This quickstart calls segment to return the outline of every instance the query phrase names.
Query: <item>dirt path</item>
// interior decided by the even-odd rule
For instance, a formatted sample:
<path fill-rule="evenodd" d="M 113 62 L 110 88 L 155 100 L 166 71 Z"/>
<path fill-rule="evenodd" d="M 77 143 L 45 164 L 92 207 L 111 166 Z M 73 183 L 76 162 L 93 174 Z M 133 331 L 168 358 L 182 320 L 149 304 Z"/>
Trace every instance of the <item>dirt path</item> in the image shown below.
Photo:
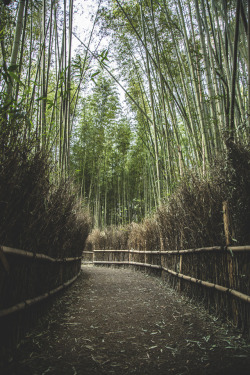
<path fill-rule="evenodd" d="M 239 334 L 221 325 L 201 309 L 194 306 L 178 294 L 161 283 L 159 279 L 128 269 L 116 269 L 84 266 L 81 276 L 54 304 L 47 317 L 26 337 L 13 360 L 3 374 L 34 375 L 66 374 L 71 375 L 113 374 L 122 375 L 127 374 L 150 375 L 172 374 L 179 375 L 183 374 L 243 375 L 250 374 L 250 349 Z"/>

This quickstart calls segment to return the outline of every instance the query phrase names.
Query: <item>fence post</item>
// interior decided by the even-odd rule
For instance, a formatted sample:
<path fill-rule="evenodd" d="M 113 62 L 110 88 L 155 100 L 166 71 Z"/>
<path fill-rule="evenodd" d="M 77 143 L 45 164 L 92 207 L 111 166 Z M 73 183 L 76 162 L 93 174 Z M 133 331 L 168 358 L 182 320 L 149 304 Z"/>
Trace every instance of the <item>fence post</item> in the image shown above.
<path fill-rule="evenodd" d="M 164 244 L 163 239 L 164 238 L 160 237 L 160 252 L 164 251 Z M 163 256 L 164 255 L 160 254 L 160 265 L 162 269 L 163 266 Z M 164 272 L 165 271 L 161 270 L 161 277 L 164 281 Z"/>
<path fill-rule="evenodd" d="M 2 248 L 0 245 L 0 262 L 1 262 L 4 269 L 7 274 L 8 274 L 10 269 L 9 270 L 9 265 L 4 253 Z"/>
<path fill-rule="evenodd" d="M 183 255 L 181 253 L 180 258 L 179 269 L 179 273 L 182 273 L 182 259 Z M 182 281 L 183 280 L 179 279 L 179 285 L 178 288 L 180 292 L 182 289 Z"/>
<path fill-rule="evenodd" d="M 226 242 L 226 246 L 230 246 L 232 239 L 231 230 L 232 228 L 228 203 L 229 202 L 225 201 L 223 203 L 223 218 L 225 237 Z M 228 269 L 229 285 L 230 289 L 235 289 L 234 280 L 234 273 L 233 254 L 228 254 L 227 258 L 228 264 Z M 237 305 L 234 299 L 232 301 L 232 310 L 233 320 L 236 325 L 238 325 L 238 310 Z"/>
<path fill-rule="evenodd" d="M 230 228 L 231 230 L 229 210 L 228 203 L 229 202 L 225 201 L 223 203 L 223 216 L 224 230 L 226 242 L 226 246 L 229 246 L 231 243 L 231 239 Z"/>

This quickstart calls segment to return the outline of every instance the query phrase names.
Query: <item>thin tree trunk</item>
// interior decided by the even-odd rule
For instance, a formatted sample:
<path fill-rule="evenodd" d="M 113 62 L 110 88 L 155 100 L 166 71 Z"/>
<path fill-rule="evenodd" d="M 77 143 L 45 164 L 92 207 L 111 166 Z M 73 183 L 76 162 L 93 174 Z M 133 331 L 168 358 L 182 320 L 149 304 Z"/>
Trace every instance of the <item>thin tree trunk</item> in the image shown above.
<path fill-rule="evenodd" d="M 230 114 L 230 124 L 229 133 L 229 138 L 234 139 L 234 135 L 235 125 L 234 121 L 235 105 L 235 97 L 236 85 L 237 65 L 238 44 L 239 34 L 239 25 L 240 13 L 241 1 L 237 0 L 236 17 L 235 33 L 234 44 L 233 63 L 232 78 L 231 93 Z"/>
<path fill-rule="evenodd" d="M 25 0 L 20 0 L 19 5 L 15 33 L 13 46 L 10 61 L 10 67 L 14 67 L 17 63 L 17 58 L 20 47 L 21 35 L 22 35 L 23 27 L 23 17 L 25 5 Z M 8 84 L 7 89 L 7 101 L 11 100 L 12 94 L 13 83 L 11 80 Z"/>
<path fill-rule="evenodd" d="M 248 26 L 247 30 L 248 48 L 248 137 L 250 137 L 250 3 L 248 0 Z"/>
<path fill-rule="evenodd" d="M 43 0 L 42 13 L 42 57 L 41 78 L 41 97 L 42 95 L 41 104 L 41 143 L 42 149 L 46 150 L 45 149 L 46 145 L 46 104 L 47 97 L 46 82 L 46 0 Z"/>
<path fill-rule="evenodd" d="M 155 113 L 155 109 L 154 107 L 155 105 L 153 97 L 153 91 L 151 78 L 148 53 L 146 36 L 145 29 L 144 19 L 142 6 L 142 2 L 140 0 L 141 17 L 143 30 L 144 40 L 144 45 L 146 46 L 145 51 L 146 55 L 147 73 L 149 85 L 150 97 L 152 116 L 153 127 L 154 137 L 155 157 L 156 173 L 156 184 L 157 198 L 158 204 L 160 204 L 161 196 L 160 182 L 159 161 L 159 155 L 158 146 L 157 133 L 156 122 Z"/>

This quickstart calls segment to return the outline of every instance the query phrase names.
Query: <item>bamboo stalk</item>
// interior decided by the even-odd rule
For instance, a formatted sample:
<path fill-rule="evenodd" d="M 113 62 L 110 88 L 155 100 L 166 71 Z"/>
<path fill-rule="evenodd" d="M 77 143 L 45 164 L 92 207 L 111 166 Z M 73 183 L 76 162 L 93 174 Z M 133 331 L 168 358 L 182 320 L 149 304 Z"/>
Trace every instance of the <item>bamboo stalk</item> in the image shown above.
<path fill-rule="evenodd" d="M 144 263 L 129 261 L 95 261 L 92 263 L 97 264 L 106 264 L 113 265 L 111 264 L 120 265 L 131 265 L 142 266 L 150 268 L 158 269 L 162 269 L 162 266 L 158 265 L 153 265 L 148 263 Z"/>
<path fill-rule="evenodd" d="M 97 260 L 93 261 L 93 264 L 126 264 L 130 265 L 128 264 L 133 264 L 133 262 L 125 261 L 95 261 Z"/>
<path fill-rule="evenodd" d="M 81 257 L 68 257 L 70 258 L 56 259 L 56 261 L 61 262 L 71 262 L 76 260 L 80 260 L 83 258 Z"/>
<path fill-rule="evenodd" d="M 49 297 L 49 293 L 45 293 L 37 297 L 32 298 L 34 299 L 29 299 L 24 302 L 25 304 L 25 306 L 30 306 L 36 303 L 40 302 L 45 299 Z M 0 315 L 1 317 L 1 312 Z"/>
<path fill-rule="evenodd" d="M 229 246 L 226 248 L 230 251 L 236 251 L 234 252 L 241 251 L 250 251 L 250 246 L 248 245 L 244 245 L 246 246 L 235 246 L 231 247 L 233 246 Z"/>
<path fill-rule="evenodd" d="M 35 297 L 31 299 L 28 299 L 13 306 L 2 310 L 0 310 L 0 318 L 7 316 L 13 313 L 18 312 L 36 303 L 40 302 L 56 293 L 65 288 L 74 282 L 79 275 L 80 275 L 81 271 L 78 274 L 71 279 L 66 282 L 62 284 L 58 287 L 51 290 L 39 296 Z"/>
<path fill-rule="evenodd" d="M 162 269 L 162 266 L 160 265 L 154 265 L 146 263 L 134 262 L 130 262 L 129 264 L 140 266 L 144 266 L 149 268 L 158 269 Z"/>
<path fill-rule="evenodd" d="M 16 304 L 16 305 L 6 309 L 2 310 L 0 310 L 0 318 L 4 316 L 6 316 L 18 311 L 20 311 L 24 309 L 26 305 L 25 302 L 23 302 Z"/>
<path fill-rule="evenodd" d="M 224 228 L 226 243 L 227 246 L 229 246 L 231 242 L 231 237 L 230 230 L 231 226 L 230 223 L 230 219 L 228 203 L 229 202 L 225 201 L 223 203 L 223 218 Z"/>
<path fill-rule="evenodd" d="M 6 273 L 9 273 L 9 265 L 4 253 L 2 247 L 0 247 L 0 261 L 2 264 L 4 268 Z"/>
<path fill-rule="evenodd" d="M 82 261 L 83 266 L 84 265 L 91 264 L 95 263 L 92 261 Z"/>

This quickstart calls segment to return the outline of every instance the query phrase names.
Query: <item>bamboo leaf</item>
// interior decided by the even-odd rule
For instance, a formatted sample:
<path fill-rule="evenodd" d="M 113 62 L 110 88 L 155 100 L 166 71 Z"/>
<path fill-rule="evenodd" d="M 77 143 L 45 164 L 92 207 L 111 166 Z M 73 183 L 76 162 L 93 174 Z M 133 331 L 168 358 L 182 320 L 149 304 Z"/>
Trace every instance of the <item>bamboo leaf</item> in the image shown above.
<path fill-rule="evenodd" d="M 24 86 L 25 86 L 21 80 L 20 81 L 19 75 L 13 72 L 14 71 L 9 71 L 9 76 L 21 85 Z"/>

